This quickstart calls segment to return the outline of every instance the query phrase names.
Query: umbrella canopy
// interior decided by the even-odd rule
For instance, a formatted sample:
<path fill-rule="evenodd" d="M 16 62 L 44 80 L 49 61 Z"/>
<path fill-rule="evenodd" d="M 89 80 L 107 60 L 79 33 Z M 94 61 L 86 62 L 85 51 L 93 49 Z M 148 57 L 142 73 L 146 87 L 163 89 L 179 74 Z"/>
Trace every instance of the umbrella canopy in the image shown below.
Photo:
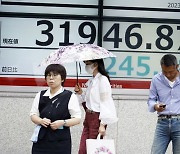
<path fill-rule="evenodd" d="M 110 57 L 116 57 L 116 56 L 104 48 L 101 47 L 93 44 L 77 44 L 75 45 L 65 46 L 61 47 L 57 50 L 51 53 L 50 54 L 48 57 L 43 60 L 39 66 L 46 66 L 50 64 L 62 64 L 62 65 L 66 63 L 76 62 L 77 84 L 78 82 L 78 66 L 77 62 L 90 60 L 107 58 Z"/>
<path fill-rule="evenodd" d="M 57 64 L 72 63 L 70 62 L 84 61 L 88 60 L 99 59 L 111 57 L 116 57 L 116 56 L 104 48 L 101 47 L 96 45 L 90 44 L 76 44 L 78 45 L 73 45 L 61 47 L 57 50 L 51 53 L 50 54 L 47 58 L 44 59 L 40 65 Z"/>

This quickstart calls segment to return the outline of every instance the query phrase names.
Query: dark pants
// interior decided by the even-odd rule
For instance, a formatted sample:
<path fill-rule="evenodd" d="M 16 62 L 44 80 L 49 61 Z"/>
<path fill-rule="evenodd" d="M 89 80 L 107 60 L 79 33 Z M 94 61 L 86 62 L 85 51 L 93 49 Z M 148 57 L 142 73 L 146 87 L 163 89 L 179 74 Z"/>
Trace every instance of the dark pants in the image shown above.
<path fill-rule="evenodd" d="M 71 141 L 69 138 L 68 140 L 54 141 L 55 142 L 43 140 L 36 142 L 38 143 L 33 143 L 32 150 L 32 154 L 71 154 Z"/>
<path fill-rule="evenodd" d="M 98 130 L 99 130 L 100 122 L 99 117 L 99 113 L 92 113 L 86 112 L 85 119 L 83 124 L 84 126 L 83 131 L 81 137 L 80 145 L 79 150 L 79 154 L 84 154 L 88 153 L 86 151 L 86 139 L 96 139 L 99 133 Z"/>

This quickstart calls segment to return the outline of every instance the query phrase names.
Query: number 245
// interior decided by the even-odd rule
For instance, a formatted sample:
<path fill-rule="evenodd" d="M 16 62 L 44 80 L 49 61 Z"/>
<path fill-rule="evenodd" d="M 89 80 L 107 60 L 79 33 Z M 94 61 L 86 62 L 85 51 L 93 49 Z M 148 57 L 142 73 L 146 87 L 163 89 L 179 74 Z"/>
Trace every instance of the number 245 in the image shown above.
<path fill-rule="evenodd" d="M 141 69 L 144 71 L 137 71 L 136 75 L 139 76 L 145 76 L 149 74 L 150 70 L 150 68 L 148 64 L 144 62 L 151 59 L 149 58 L 151 57 L 143 56 L 139 56 L 137 62 L 138 62 L 137 66 L 145 69 Z M 127 56 L 122 62 L 119 66 L 118 70 L 119 69 L 121 71 L 126 71 L 128 76 L 129 76 L 133 73 L 131 72 L 134 71 L 134 67 L 132 65 L 132 56 Z M 116 62 L 116 58 L 111 58 L 111 62 L 109 66 L 108 66 L 106 70 L 109 72 L 109 75 L 116 75 L 116 72 L 111 71 L 111 69 L 115 66 Z"/>

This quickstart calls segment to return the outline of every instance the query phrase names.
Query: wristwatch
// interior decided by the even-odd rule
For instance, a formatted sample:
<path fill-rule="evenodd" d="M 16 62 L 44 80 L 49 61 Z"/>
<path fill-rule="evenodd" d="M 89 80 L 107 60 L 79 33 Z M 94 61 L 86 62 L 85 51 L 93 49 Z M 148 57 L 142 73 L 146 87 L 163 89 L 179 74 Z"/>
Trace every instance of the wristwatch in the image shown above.
<path fill-rule="evenodd" d="M 64 127 L 67 123 L 67 121 L 65 119 L 63 125 Z"/>

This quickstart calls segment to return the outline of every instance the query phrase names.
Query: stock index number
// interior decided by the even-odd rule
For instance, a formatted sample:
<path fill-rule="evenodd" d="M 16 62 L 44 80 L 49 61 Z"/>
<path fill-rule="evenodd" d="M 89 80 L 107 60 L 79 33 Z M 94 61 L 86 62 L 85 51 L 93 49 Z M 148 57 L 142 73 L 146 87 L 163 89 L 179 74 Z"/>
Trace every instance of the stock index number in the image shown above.
<path fill-rule="evenodd" d="M 172 35 L 175 33 L 173 28 L 169 25 L 160 25 L 156 28 L 156 32 L 152 32 L 152 29 L 149 28 L 149 30 L 148 34 L 142 33 L 142 34 L 139 32 L 143 31 L 143 24 L 132 24 L 128 25 L 125 29 L 125 31 L 120 33 L 120 23 L 114 23 L 105 33 L 103 37 L 103 41 L 106 42 L 112 42 L 113 47 L 116 48 L 120 48 L 122 43 L 124 43 L 128 50 L 129 49 L 137 49 L 145 45 L 143 43 L 143 35 L 149 35 L 152 33 L 156 33 L 156 38 L 152 38 L 151 41 L 153 42 L 149 43 L 144 42 L 148 45 L 155 44 L 156 48 L 160 50 L 168 50 L 172 48 L 174 43 Z M 84 38 L 86 42 L 78 42 L 81 43 L 88 43 L 92 44 L 95 42 L 97 35 L 96 28 L 95 24 L 91 22 L 86 21 L 79 24 L 78 27 L 77 31 L 80 38 Z M 54 37 L 52 33 L 53 28 L 53 24 L 51 21 L 47 20 L 41 20 L 37 21 L 37 26 L 39 26 L 45 25 L 48 28 L 41 30 L 41 35 L 46 35 L 47 39 L 42 41 L 43 40 L 36 40 L 36 45 L 42 46 L 46 46 L 51 45 L 54 39 Z M 59 46 L 63 46 L 70 45 L 74 44 L 74 42 L 70 42 L 70 38 L 72 37 L 76 37 L 78 36 L 73 36 L 71 35 L 72 27 L 73 27 L 70 21 L 66 21 L 58 27 L 64 31 L 63 41 L 59 42 Z M 180 26 L 177 26 L 177 31 L 179 31 L 180 30 Z M 88 28 L 89 30 L 88 32 L 84 29 Z M 180 46 L 179 48 L 174 50 L 180 50 Z M 132 39 L 134 40 L 136 41 L 132 41 Z M 161 42 L 166 42 L 164 43 Z"/>

